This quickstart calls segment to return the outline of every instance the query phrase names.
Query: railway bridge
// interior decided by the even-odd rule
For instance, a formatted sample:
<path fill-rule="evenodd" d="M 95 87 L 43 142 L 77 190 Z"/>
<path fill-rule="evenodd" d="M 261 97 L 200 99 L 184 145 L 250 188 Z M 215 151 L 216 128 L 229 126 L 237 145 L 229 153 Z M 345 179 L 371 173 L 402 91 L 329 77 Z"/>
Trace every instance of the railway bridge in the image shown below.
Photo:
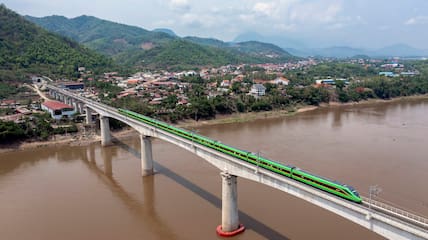
<path fill-rule="evenodd" d="M 244 230 L 239 221 L 237 199 L 237 176 L 264 184 L 297 197 L 339 215 L 372 231 L 388 239 L 428 239 L 428 219 L 415 215 L 380 202 L 363 197 L 362 205 L 335 196 L 289 178 L 259 167 L 229 155 L 180 136 L 142 122 L 119 113 L 117 109 L 98 102 L 80 96 L 76 94 L 51 85 L 47 85 L 50 95 L 54 98 L 73 106 L 81 113 L 85 112 L 87 124 L 92 122 L 92 112 L 99 113 L 101 136 L 101 145 L 106 146 L 112 144 L 112 140 L 109 127 L 109 118 L 117 119 L 133 128 L 140 134 L 141 146 L 141 171 L 143 176 L 153 174 L 152 138 L 157 138 L 169 142 L 195 154 L 216 167 L 221 171 L 222 185 L 222 216 L 221 225 L 217 228 L 218 234 L 226 236 Z"/>

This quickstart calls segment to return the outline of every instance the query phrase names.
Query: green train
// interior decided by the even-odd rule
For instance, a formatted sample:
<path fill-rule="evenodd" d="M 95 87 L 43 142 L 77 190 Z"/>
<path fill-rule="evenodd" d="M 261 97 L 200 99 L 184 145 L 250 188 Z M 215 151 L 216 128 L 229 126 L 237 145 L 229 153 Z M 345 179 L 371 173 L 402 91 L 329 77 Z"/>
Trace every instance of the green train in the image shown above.
<path fill-rule="evenodd" d="M 281 164 L 259 156 L 253 153 L 235 148 L 208 138 L 170 125 L 161 121 L 124 109 L 118 109 L 119 113 L 147 124 L 187 139 L 197 143 L 235 157 L 252 164 L 298 181 L 338 196 L 357 203 L 363 202 L 361 198 L 356 190 L 350 186 L 345 185 L 310 173 L 293 166 Z"/>

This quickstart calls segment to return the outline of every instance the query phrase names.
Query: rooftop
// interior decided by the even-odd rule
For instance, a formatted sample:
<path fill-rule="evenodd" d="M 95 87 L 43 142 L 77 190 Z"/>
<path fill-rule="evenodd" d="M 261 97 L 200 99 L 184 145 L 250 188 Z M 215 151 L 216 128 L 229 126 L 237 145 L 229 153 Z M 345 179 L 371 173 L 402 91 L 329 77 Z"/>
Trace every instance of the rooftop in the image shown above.
<path fill-rule="evenodd" d="M 43 105 L 50 109 L 55 110 L 61 110 L 66 108 L 71 109 L 73 109 L 73 107 L 67 104 L 57 101 L 46 101 L 41 104 Z"/>

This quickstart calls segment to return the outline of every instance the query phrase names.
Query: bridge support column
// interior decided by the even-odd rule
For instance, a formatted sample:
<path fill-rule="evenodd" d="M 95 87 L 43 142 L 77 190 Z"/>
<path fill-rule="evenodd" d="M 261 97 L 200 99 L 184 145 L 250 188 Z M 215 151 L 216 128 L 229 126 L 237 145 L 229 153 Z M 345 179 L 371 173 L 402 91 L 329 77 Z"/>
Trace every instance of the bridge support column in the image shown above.
<path fill-rule="evenodd" d="M 100 122 L 101 140 L 101 144 L 102 146 L 106 146 L 111 145 L 111 136 L 109 124 L 109 118 L 105 116 L 101 116 L 100 118 Z"/>
<path fill-rule="evenodd" d="M 238 234 L 244 231 L 245 227 L 241 224 L 239 222 L 238 208 L 237 201 L 237 176 L 231 175 L 226 172 L 221 172 L 222 182 L 222 224 L 217 227 L 217 233 L 221 236 L 233 236 Z"/>
<path fill-rule="evenodd" d="M 86 117 L 86 124 L 88 124 L 88 125 L 92 123 L 92 113 L 90 108 L 89 107 L 85 107 Z"/>
<path fill-rule="evenodd" d="M 81 101 L 78 105 L 79 113 L 82 114 L 84 113 L 83 103 Z"/>
<path fill-rule="evenodd" d="M 141 146 L 141 160 L 142 176 L 146 176 L 151 175 L 154 173 L 153 166 L 152 147 L 151 138 L 142 134 L 140 134 Z"/>

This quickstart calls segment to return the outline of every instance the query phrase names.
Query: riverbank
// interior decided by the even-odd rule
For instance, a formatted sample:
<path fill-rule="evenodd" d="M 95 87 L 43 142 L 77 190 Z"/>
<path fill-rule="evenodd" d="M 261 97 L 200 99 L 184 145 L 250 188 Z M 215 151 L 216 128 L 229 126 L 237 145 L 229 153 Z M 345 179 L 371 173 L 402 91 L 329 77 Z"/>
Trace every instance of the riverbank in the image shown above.
<path fill-rule="evenodd" d="M 218 115 L 215 119 L 207 120 L 193 121 L 195 120 L 187 120 L 179 122 L 176 126 L 186 128 L 198 127 L 202 126 L 245 122 L 263 119 L 281 118 L 282 117 L 292 116 L 296 114 L 315 110 L 320 108 L 337 107 L 341 107 L 362 105 L 378 104 L 396 102 L 398 101 L 409 100 L 428 99 L 428 94 L 424 95 L 420 95 L 401 97 L 385 100 L 381 99 L 371 99 L 358 102 L 354 102 L 342 103 L 336 102 L 324 103 L 318 106 L 308 105 L 298 105 L 291 109 L 285 110 L 275 110 L 264 112 L 235 113 L 227 115 Z"/>
<path fill-rule="evenodd" d="M 235 114 L 219 115 L 215 119 L 199 121 L 189 120 L 182 121 L 174 125 L 183 128 L 196 128 L 201 126 L 218 125 L 223 124 L 247 122 L 262 119 L 269 119 L 285 117 L 309 111 L 315 110 L 319 108 L 334 107 L 339 107 L 360 105 L 377 104 L 388 103 L 405 100 L 409 100 L 428 99 L 428 95 L 424 95 L 401 97 L 387 100 L 377 99 L 370 99 L 365 101 L 345 103 L 332 102 L 328 104 L 322 104 L 318 106 L 299 105 L 286 110 L 276 110 L 265 112 L 233 113 Z M 100 141 L 100 137 L 94 133 L 89 134 L 78 132 L 78 133 L 66 135 L 57 135 L 49 140 L 47 141 L 28 141 L 6 145 L 0 145 L 0 153 L 24 150 L 50 146 L 66 145 L 73 146 L 84 146 L 95 143 Z M 127 128 L 119 131 L 114 131 L 113 134 L 114 138 L 121 139 L 129 137 L 137 136 L 137 132 L 135 130 Z"/>

